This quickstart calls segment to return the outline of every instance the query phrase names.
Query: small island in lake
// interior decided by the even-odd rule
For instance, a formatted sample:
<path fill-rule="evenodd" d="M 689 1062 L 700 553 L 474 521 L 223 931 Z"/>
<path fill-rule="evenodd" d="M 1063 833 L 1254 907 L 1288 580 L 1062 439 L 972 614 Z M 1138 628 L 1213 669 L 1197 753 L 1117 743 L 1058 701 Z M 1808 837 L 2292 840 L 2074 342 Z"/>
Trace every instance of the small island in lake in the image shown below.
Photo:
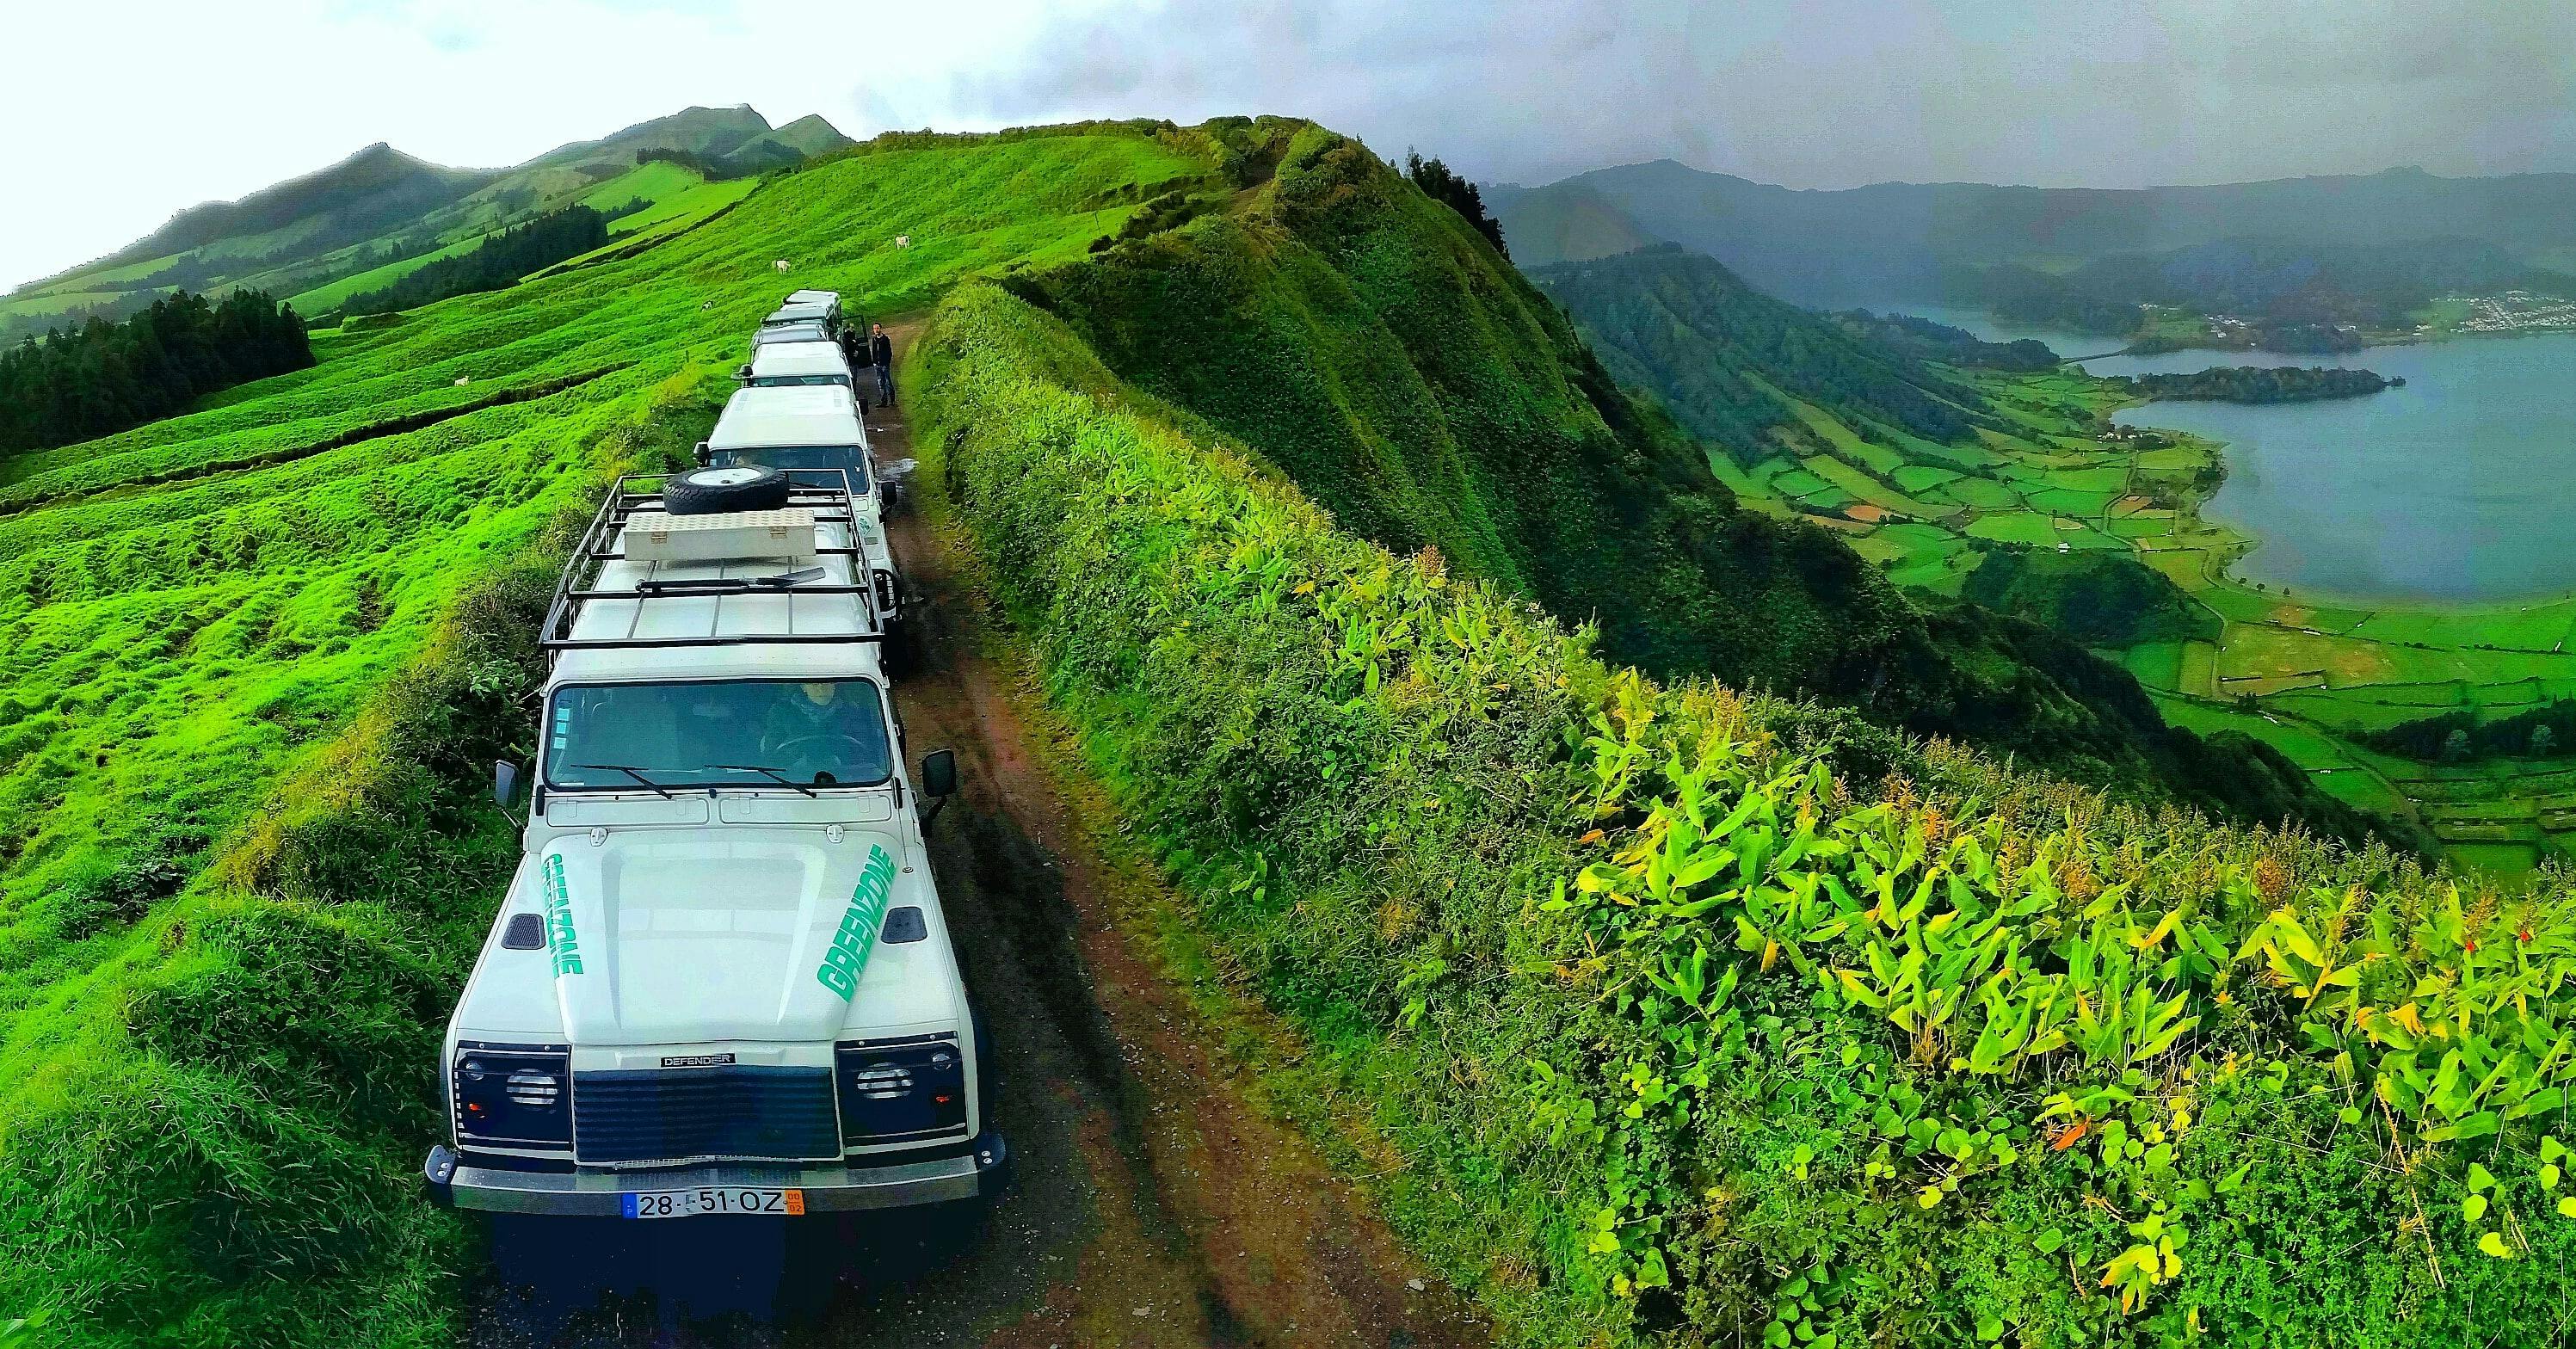
<path fill-rule="evenodd" d="M 2264 404 L 2321 400 L 2364 396 L 2405 384 L 2404 378 L 2387 378 L 2369 370 L 2325 367 L 2305 368 L 2238 366 L 2209 368 L 2198 372 L 2115 377 L 2124 387 L 2150 400 L 2188 400 Z"/>

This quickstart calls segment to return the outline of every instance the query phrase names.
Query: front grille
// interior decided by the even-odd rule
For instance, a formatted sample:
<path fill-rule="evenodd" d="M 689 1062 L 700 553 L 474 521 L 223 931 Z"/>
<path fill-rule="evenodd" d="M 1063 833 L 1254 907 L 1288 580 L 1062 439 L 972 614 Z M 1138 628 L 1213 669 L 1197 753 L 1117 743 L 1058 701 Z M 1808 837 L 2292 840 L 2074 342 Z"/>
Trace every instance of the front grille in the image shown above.
<path fill-rule="evenodd" d="M 830 1071 L 820 1068 L 739 1065 L 704 1069 L 588 1072 L 573 1074 L 575 1155 L 583 1163 L 683 1162 L 707 1159 L 786 1160 L 836 1159 L 841 1155 Z"/>

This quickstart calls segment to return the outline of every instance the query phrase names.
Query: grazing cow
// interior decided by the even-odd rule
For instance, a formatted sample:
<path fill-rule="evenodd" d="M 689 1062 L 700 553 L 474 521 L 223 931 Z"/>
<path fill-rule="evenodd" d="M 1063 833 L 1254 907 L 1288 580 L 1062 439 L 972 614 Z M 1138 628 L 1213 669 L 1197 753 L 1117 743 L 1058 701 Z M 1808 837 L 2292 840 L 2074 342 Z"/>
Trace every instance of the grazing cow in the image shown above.
<path fill-rule="evenodd" d="M 895 246 L 899 249 L 907 249 L 910 245 L 910 238 L 908 234 L 899 234 L 895 239 Z"/>
<path fill-rule="evenodd" d="M 780 259 L 773 263 L 774 270 L 781 273 L 787 272 L 790 268 L 790 264 L 788 260 Z"/>

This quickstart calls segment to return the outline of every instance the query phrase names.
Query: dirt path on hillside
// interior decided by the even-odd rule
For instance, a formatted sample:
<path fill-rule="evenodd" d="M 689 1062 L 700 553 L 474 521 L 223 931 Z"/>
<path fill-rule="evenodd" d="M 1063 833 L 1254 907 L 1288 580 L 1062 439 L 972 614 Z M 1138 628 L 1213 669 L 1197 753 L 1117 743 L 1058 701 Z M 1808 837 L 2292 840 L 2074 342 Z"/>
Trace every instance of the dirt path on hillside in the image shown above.
<path fill-rule="evenodd" d="M 1330 1345 L 1420 1349 L 1490 1342 L 1471 1305 L 1413 1260 L 1304 1137 L 1255 1106 L 1234 1079 L 1241 1067 L 1182 994 L 1161 977 L 1142 938 L 1122 932 L 1144 879 L 1113 867 L 1087 840 L 1093 823 L 1056 791 L 1022 714 L 1028 692 L 983 653 L 987 619 L 957 581 L 953 557 L 913 509 L 890 521 L 896 552 L 919 595 L 920 667 L 897 686 L 912 759 L 941 746 L 957 749 L 964 788 L 932 830 L 931 855 L 970 988 L 989 1022 L 999 1061 L 999 1122 L 1015 1152 L 1016 1180 L 989 1210 L 918 1210 L 782 1223 L 723 1218 L 657 1224 L 524 1219 L 491 1221 L 493 1266 L 474 1290 L 471 1344 L 481 1349 L 587 1346 L 991 1346 L 995 1349 Z M 898 417 L 870 413 L 880 463 L 911 454 Z"/>

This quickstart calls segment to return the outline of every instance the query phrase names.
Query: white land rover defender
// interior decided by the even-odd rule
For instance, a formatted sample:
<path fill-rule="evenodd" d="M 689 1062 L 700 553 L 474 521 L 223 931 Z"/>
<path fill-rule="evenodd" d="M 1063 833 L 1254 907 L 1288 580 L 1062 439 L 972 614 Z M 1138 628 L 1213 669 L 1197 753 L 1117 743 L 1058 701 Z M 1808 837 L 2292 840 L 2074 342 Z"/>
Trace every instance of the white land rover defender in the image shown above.
<path fill-rule="evenodd" d="M 855 400 L 855 388 L 851 368 L 838 344 L 823 342 L 769 344 L 759 348 L 752 361 L 736 370 L 736 378 L 747 388 L 811 386 L 835 386 L 845 391 L 845 395 Z"/>
<path fill-rule="evenodd" d="M 847 389 L 825 385 L 742 388 L 730 397 L 708 439 L 695 447 L 696 462 L 714 469 L 764 468 L 778 470 L 798 486 L 816 485 L 845 488 L 851 497 L 861 550 L 879 587 L 877 602 L 889 625 L 901 617 L 899 573 L 884 531 L 885 485 L 876 481 L 867 433 Z M 721 474 L 683 474 L 683 491 L 735 491 L 718 482 Z M 743 501 L 738 508 L 758 508 L 766 502 Z"/>
<path fill-rule="evenodd" d="M 451 1115 L 450 1142 L 432 1149 L 423 1169 L 437 1196 L 462 1207 L 508 1212 L 645 1218 L 877 1208 L 972 1198 L 999 1185 L 1007 1151 L 987 1112 L 987 1068 L 923 844 L 923 824 L 954 789 L 954 756 L 933 752 L 912 780 L 879 647 L 885 631 L 877 590 L 853 533 L 864 507 L 848 487 L 789 484 L 771 469 L 730 468 L 619 482 L 575 550 L 544 623 L 551 663 L 523 858 L 446 1035 L 441 1066 Z M 729 507 L 752 483 L 780 498 L 771 509 L 705 511 L 691 480 L 729 474 L 715 504 Z M 507 804 L 517 769 L 499 765 L 495 789 Z"/>

